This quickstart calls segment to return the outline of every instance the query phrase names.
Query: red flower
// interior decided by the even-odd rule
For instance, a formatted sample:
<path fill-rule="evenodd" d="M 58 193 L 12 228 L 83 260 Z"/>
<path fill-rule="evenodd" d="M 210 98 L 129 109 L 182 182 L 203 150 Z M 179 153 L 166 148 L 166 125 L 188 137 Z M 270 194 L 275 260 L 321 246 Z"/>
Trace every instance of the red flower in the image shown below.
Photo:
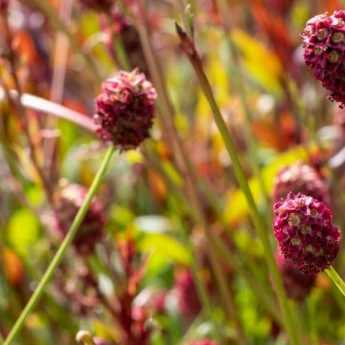
<path fill-rule="evenodd" d="M 74 240 L 73 245 L 80 255 L 88 255 L 92 253 L 96 244 L 102 239 L 104 231 L 105 221 L 105 212 L 103 204 L 98 199 L 94 199 L 90 206 Z M 87 193 L 87 188 L 77 184 L 69 184 L 63 187 L 59 196 L 57 207 L 55 211 L 57 228 L 60 233 L 65 234 L 72 223 L 74 218 L 82 204 Z"/>
<path fill-rule="evenodd" d="M 313 197 L 328 204 L 330 203 L 330 198 L 327 184 L 325 182 L 314 168 L 306 164 L 301 163 L 297 163 L 281 170 L 276 177 L 273 194 L 273 200 L 278 201 L 283 198 L 284 198 L 291 192 L 295 194 L 300 193 Z"/>
<path fill-rule="evenodd" d="M 304 56 L 306 64 L 311 68 L 314 75 L 330 93 L 330 98 L 338 102 L 344 107 L 345 101 L 345 82 L 344 78 L 345 70 L 344 60 L 345 40 L 345 10 L 337 10 L 330 16 L 323 14 L 311 18 L 307 23 L 304 31 L 302 35 L 304 46 Z"/>
<path fill-rule="evenodd" d="M 97 132 L 100 138 L 105 141 L 110 141 L 116 146 L 123 150 L 135 148 L 144 140 L 149 137 L 149 131 L 153 124 L 154 104 L 157 96 L 154 88 L 150 82 L 146 79 L 144 75 L 136 69 L 131 72 L 122 71 L 105 81 L 102 86 L 102 91 L 96 99 L 96 112 L 93 119 L 98 126 Z"/>
<path fill-rule="evenodd" d="M 295 195 L 289 194 L 285 199 L 274 204 L 274 213 L 275 217 L 274 224 L 274 233 L 282 253 L 286 259 L 290 260 L 299 269 L 306 273 L 315 274 L 329 267 L 336 257 L 338 252 L 341 238 L 341 233 L 339 229 L 332 224 L 333 216 L 331 211 L 325 203 L 314 198 L 299 193 Z"/>

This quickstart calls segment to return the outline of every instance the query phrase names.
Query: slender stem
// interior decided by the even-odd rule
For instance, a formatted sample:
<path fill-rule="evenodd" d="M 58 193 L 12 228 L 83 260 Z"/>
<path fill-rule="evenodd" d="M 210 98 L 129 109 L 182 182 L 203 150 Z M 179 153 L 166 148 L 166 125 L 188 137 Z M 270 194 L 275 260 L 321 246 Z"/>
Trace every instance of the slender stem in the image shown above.
<path fill-rule="evenodd" d="M 146 17 L 146 13 L 144 1 L 139 1 L 140 9 L 140 18 L 137 19 L 136 23 L 146 59 L 155 85 L 158 93 L 159 113 L 162 124 L 166 127 L 172 147 L 174 151 L 175 158 L 186 177 L 186 181 L 188 189 L 188 195 L 193 206 L 193 215 L 195 220 L 201 227 L 210 245 L 207 249 L 211 264 L 223 303 L 224 312 L 228 319 L 234 320 L 238 340 L 239 344 L 245 344 L 245 337 L 241 322 L 236 313 L 234 299 L 225 279 L 222 269 L 219 263 L 219 256 L 211 241 L 212 235 L 209 230 L 206 218 L 203 213 L 203 209 L 200 200 L 199 191 L 197 187 L 197 176 L 180 137 L 176 129 L 174 122 L 175 111 L 170 99 L 166 86 L 160 62 L 155 53 L 150 38 Z"/>
<path fill-rule="evenodd" d="M 70 227 L 68 232 L 55 255 L 49 265 L 47 269 L 36 288 L 29 301 L 25 307 L 12 328 L 3 345 L 9 345 L 13 343 L 13 341 L 22 328 L 26 319 L 35 307 L 42 295 L 48 283 L 62 260 L 66 250 L 70 245 L 75 237 L 80 225 L 84 219 L 85 216 L 94 196 L 98 189 L 106 172 L 114 152 L 114 147 L 111 146 L 107 151 L 104 157 L 100 167 L 93 181 L 82 205 L 74 219 Z"/>
<path fill-rule="evenodd" d="M 329 268 L 325 270 L 326 273 L 330 279 L 331 279 L 338 289 L 342 294 L 345 298 L 345 283 L 341 276 L 339 275 L 333 266 L 330 266 Z"/>
<path fill-rule="evenodd" d="M 176 24 L 176 29 L 181 41 L 181 47 L 189 59 L 197 75 L 202 90 L 206 98 L 213 113 L 216 124 L 224 142 L 226 148 L 231 159 L 235 176 L 246 198 L 251 216 L 264 248 L 265 257 L 274 282 L 281 309 L 282 309 L 284 323 L 290 339 L 290 343 L 294 345 L 299 345 L 299 340 L 294 327 L 291 313 L 285 293 L 281 277 L 275 262 L 274 254 L 270 239 L 268 232 L 268 227 L 265 220 L 260 213 L 257 206 L 250 188 L 245 174 L 240 162 L 236 147 L 226 125 L 214 96 L 210 83 L 204 71 L 200 57 L 196 50 L 193 42 L 178 24 Z"/>

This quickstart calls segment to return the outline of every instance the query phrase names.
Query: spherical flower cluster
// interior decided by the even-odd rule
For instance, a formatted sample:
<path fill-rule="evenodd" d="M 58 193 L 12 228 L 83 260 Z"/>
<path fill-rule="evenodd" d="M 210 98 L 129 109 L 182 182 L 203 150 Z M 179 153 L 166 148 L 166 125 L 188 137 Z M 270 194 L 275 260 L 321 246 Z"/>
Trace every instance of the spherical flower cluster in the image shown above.
<path fill-rule="evenodd" d="M 295 193 L 302 193 L 315 198 L 328 204 L 330 202 L 330 198 L 327 184 L 320 176 L 314 168 L 306 164 L 301 163 L 297 163 L 281 170 L 276 177 L 273 194 L 274 201 L 278 201 L 281 199 L 286 197 L 290 192 Z"/>
<path fill-rule="evenodd" d="M 330 93 L 330 99 L 340 102 L 341 106 L 345 106 L 345 81 L 344 77 L 345 71 L 344 57 L 345 43 L 345 10 L 337 10 L 332 15 L 322 14 L 314 17 L 309 20 L 302 35 L 304 46 L 304 58 L 307 65 L 311 68 L 314 75 Z"/>
<path fill-rule="evenodd" d="M 104 12 L 108 12 L 111 8 L 114 2 L 114 0 L 80 0 L 81 4 L 86 8 L 88 8 L 97 11 Z"/>
<path fill-rule="evenodd" d="M 279 250 L 276 257 L 277 264 L 282 276 L 284 286 L 288 297 L 297 301 L 303 301 L 307 296 L 314 285 L 316 278 L 316 274 L 305 274 L 294 265 L 291 261 L 292 260 L 286 259 Z"/>
<path fill-rule="evenodd" d="M 203 339 L 199 340 L 196 340 L 191 342 L 189 345 L 216 345 L 218 344 L 214 341 L 209 339 Z"/>
<path fill-rule="evenodd" d="M 274 213 L 275 217 L 274 224 L 274 233 L 279 245 L 281 251 L 285 258 L 290 260 L 299 269 L 305 273 L 310 274 L 315 274 L 329 267 L 336 257 L 339 250 L 341 235 L 340 230 L 332 224 L 333 217 L 332 212 L 325 203 L 309 196 L 300 193 L 298 194 L 289 194 L 285 199 L 278 201 L 274 204 Z"/>
<path fill-rule="evenodd" d="M 96 99 L 96 112 L 94 116 L 94 120 L 97 126 L 97 133 L 102 140 L 111 142 L 122 150 L 125 150 L 138 147 L 141 142 L 149 137 L 149 131 L 153 123 L 154 105 L 157 95 L 155 90 L 151 83 L 146 79 L 144 75 L 136 69 L 131 72 L 122 71 L 105 81 L 102 86 L 102 91 Z"/>
<path fill-rule="evenodd" d="M 96 244 L 102 239 L 105 225 L 105 212 L 103 204 L 98 199 L 94 199 L 90 206 L 74 240 L 73 244 L 75 248 L 80 255 L 88 255 L 92 253 Z M 61 189 L 55 212 L 56 218 L 56 228 L 60 234 L 65 235 L 67 232 L 69 227 L 72 223 L 79 209 L 82 205 L 87 193 L 87 188 L 77 184 L 68 184 Z"/>

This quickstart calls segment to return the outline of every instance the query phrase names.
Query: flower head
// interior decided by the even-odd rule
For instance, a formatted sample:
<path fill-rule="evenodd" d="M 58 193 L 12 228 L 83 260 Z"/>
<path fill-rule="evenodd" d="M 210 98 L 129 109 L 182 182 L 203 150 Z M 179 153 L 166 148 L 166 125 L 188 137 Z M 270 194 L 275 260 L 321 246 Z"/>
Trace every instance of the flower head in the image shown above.
<path fill-rule="evenodd" d="M 155 90 L 151 83 L 146 79 L 144 75 L 136 69 L 131 72 L 122 71 L 105 81 L 102 86 L 102 91 L 96 99 L 96 112 L 94 116 L 94 121 L 98 127 L 97 132 L 100 138 L 105 141 L 110 141 L 122 150 L 125 150 L 138 147 L 141 142 L 149 137 L 149 131 L 153 123 L 154 105 L 157 95 Z"/>
<path fill-rule="evenodd" d="M 73 243 L 75 248 L 80 255 L 88 255 L 93 251 L 95 246 L 103 236 L 103 234 L 105 223 L 104 206 L 98 199 L 94 199 L 89 208 Z M 82 205 L 87 193 L 87 188 L 77 184 L 68 184 L 61 189 L 55 213 L 56 215 L 56 227 L 60 234 L 65 235 L 79 209 Z"/>
<path fill-rule="evenodd" d="M 198 296 L 197 291 L 192 274 L 190 270 L 185 269 L 177 272 L 175 280 L 175 290 L 176 290 L 179 309 L 182 315 L 188 318 L 192 318 L 196 316 L 200 312 L 201 308 L 201 304 Z"/>
<path fill-rule="evenodd" d="M 90 9 L 102 12 L 108 12 L 111 8 L 114 2 L 113 0 L 80 0 L 81 4 L 85 7 Z"/>
<path fill-rule="evenodd" d="M 330 98 L 338 102 L 343 106 L 345 105 L 345 80 L 343 76 L 345 73 L 344 57 L 345 43 L 345 10 L 337 10 L 332 15 L 322 14 L 311 18 L 307 23 L 302 35 L 304 46 L 304 58 L 307 65 L 311 68 L 314 75 L 330 93 Z"/>
<path fill-rule="evenodd" d="M 274 213 L 275 217 L 274 224 L 274 233 L 282 253 L 286 259 L 290 260 L 299 269 L 305 273 L 311 274 L 315 274 L 329 267 L 336 257 L 338 252 L 341 238 L 341 233 L 339 229 L 332 224 L 333 216 L 331 211 L 325 203 L 314 198 L 300 193 L 295 195 L 291 193 L 284 199 L 274 204 Z"/>
<path fill-rule="evenodd" d="M 295 193 L 302 193 L 308 196 L 311 196 L 321 201 L 328 203 L 330 202 L 330 198 L 328 190 L 328 186 L 315 169 L 309 165 L 301 163 L 298 163 L 287 167 L 281 170 L 278 174 L 276 178 L 274 187 L 273 196 L 274 201 L 278 201 L 281 199 L 286 197 L 290 192 Z"/>
<path fill-rule="evenodd" d="M 306 274 L 297 268 L 291 261 L 283 256 L 279 250 L 276 257 L 277 264 L 282 276 L 284 286 L 287 294 L 289 298 L 299 301 L 303 301 L 309 293 L 314 285 L 316 278 L 316 274 Z"/>

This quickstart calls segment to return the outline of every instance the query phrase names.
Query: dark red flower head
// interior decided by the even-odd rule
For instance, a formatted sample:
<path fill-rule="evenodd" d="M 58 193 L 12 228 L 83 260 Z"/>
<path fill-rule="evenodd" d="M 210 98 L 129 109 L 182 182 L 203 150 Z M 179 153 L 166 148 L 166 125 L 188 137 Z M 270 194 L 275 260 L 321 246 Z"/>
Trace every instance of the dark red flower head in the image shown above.
<path fill-rule="evenodd" d="M 187 269 L 183 269 L 185 270 L 178 271 L 175 278 L 175 289 L 177 294 L 178 306 L 181 314 L 187 318 L 193 318 L 200 312 L 201 308 L 201 303 L 199 299 L 196 286 L 191 271 Z"/>
<path fill-rule="evenodd" d="M 326 14 L 322 14 L 314 17 L 309 20 L 302 35 L 304 46 L 304 56 L 306 64 L 311 68 L 314 75 L 330 93 L 330 98 L 338 102 L 343 106 L 345 105 L 345 80 L 344 76 L 345 72 L 344 56 L 345 44 L 345 10 L 337 10 L 330 16 Z"/>
<path fill-rule="evenodd" d="M 292 260 L 286 259 L 281 253 L 279 249 L 276 258 L 277 264 L 282 276 L 284 286 L 288 297 L 295 300 L 299 301 L 303 301 L 307 296 L 311 290 L 314 285 L 316 278 L 316 274 L 306 274 L 297 268 L 291 261 Z"/>
<path fill-rule="evenodd" d="M 295 194 L 300 193 L 313 197 L 328 204 L 330 203 L 330 198 L 327 184 L 320 176 L 316 170 L 309 165 L 301 163 L 297 163 L 281 170 L 276 177 L 273 194 L 273 200 L 278 201 L 283 198 L 284 198 L 291 192 Z"/>
<path fill-rule="evenodd" d="M 332 224 L 333 216 L 331 211 L 325 203 L 314 198 L 300 193 L 295 195 L 291 193 L 284 200 L 278 201 L 274 204 L 274 233 L 282 253 L 286 259 L 290 260 L 299 269 L 308 274 L 315 274 L 329 267 L 336 257 L 339 249 L 341 237 L 341 232 L 337 227 Z"/>
<path fill-rule="evenodd" d="M 209 339 L 203 339 L 199 340 L 196 340 L 189 343 L 189 345 L 216 345 L 218 344 L 214 341 Z"/>
<path fill-rule="evenodd" d="M 105 12 L 109 12 L 111 9 L 114 3 L 114 0 L 80 0 L 81 4 L 86 8 L 88 8 L 96 11 Z"/>
<path fill-rule="evenodd" d="M 103 204 L 98 199 L 94 199 L 90 206 L 74 240 L 73 244 L 78 253 L 82 255 L 88 255 L 92 253 L 96 244 L 102 239 L 104 231 L 105 221 L 105 212 Z M 87 188 L 77 184 L 68 184 L 61 189 L 55 213 L 56 215 L 56 226 L 59 233 L 65 235 L 74 218 L 82 204 L 87 193 Z"/>
<path fill-rule="evenodd" d="M 136 69 L 131 72 L 122 71 L 105 81 L 102 86 L 102 91 L 96 99 L 96 112 L 94 116 L 94 121 L 98 127 L 97 132 L 100 138 L 105 141 L 110 141 L 122 150 L 125 150 L 138 147 L 142 141 L 149 137 L 149 131 L 153 123 L 154 105 L 157 95 L 155 90 L 151 83 L 146 79 L 144 75 Z"/>

